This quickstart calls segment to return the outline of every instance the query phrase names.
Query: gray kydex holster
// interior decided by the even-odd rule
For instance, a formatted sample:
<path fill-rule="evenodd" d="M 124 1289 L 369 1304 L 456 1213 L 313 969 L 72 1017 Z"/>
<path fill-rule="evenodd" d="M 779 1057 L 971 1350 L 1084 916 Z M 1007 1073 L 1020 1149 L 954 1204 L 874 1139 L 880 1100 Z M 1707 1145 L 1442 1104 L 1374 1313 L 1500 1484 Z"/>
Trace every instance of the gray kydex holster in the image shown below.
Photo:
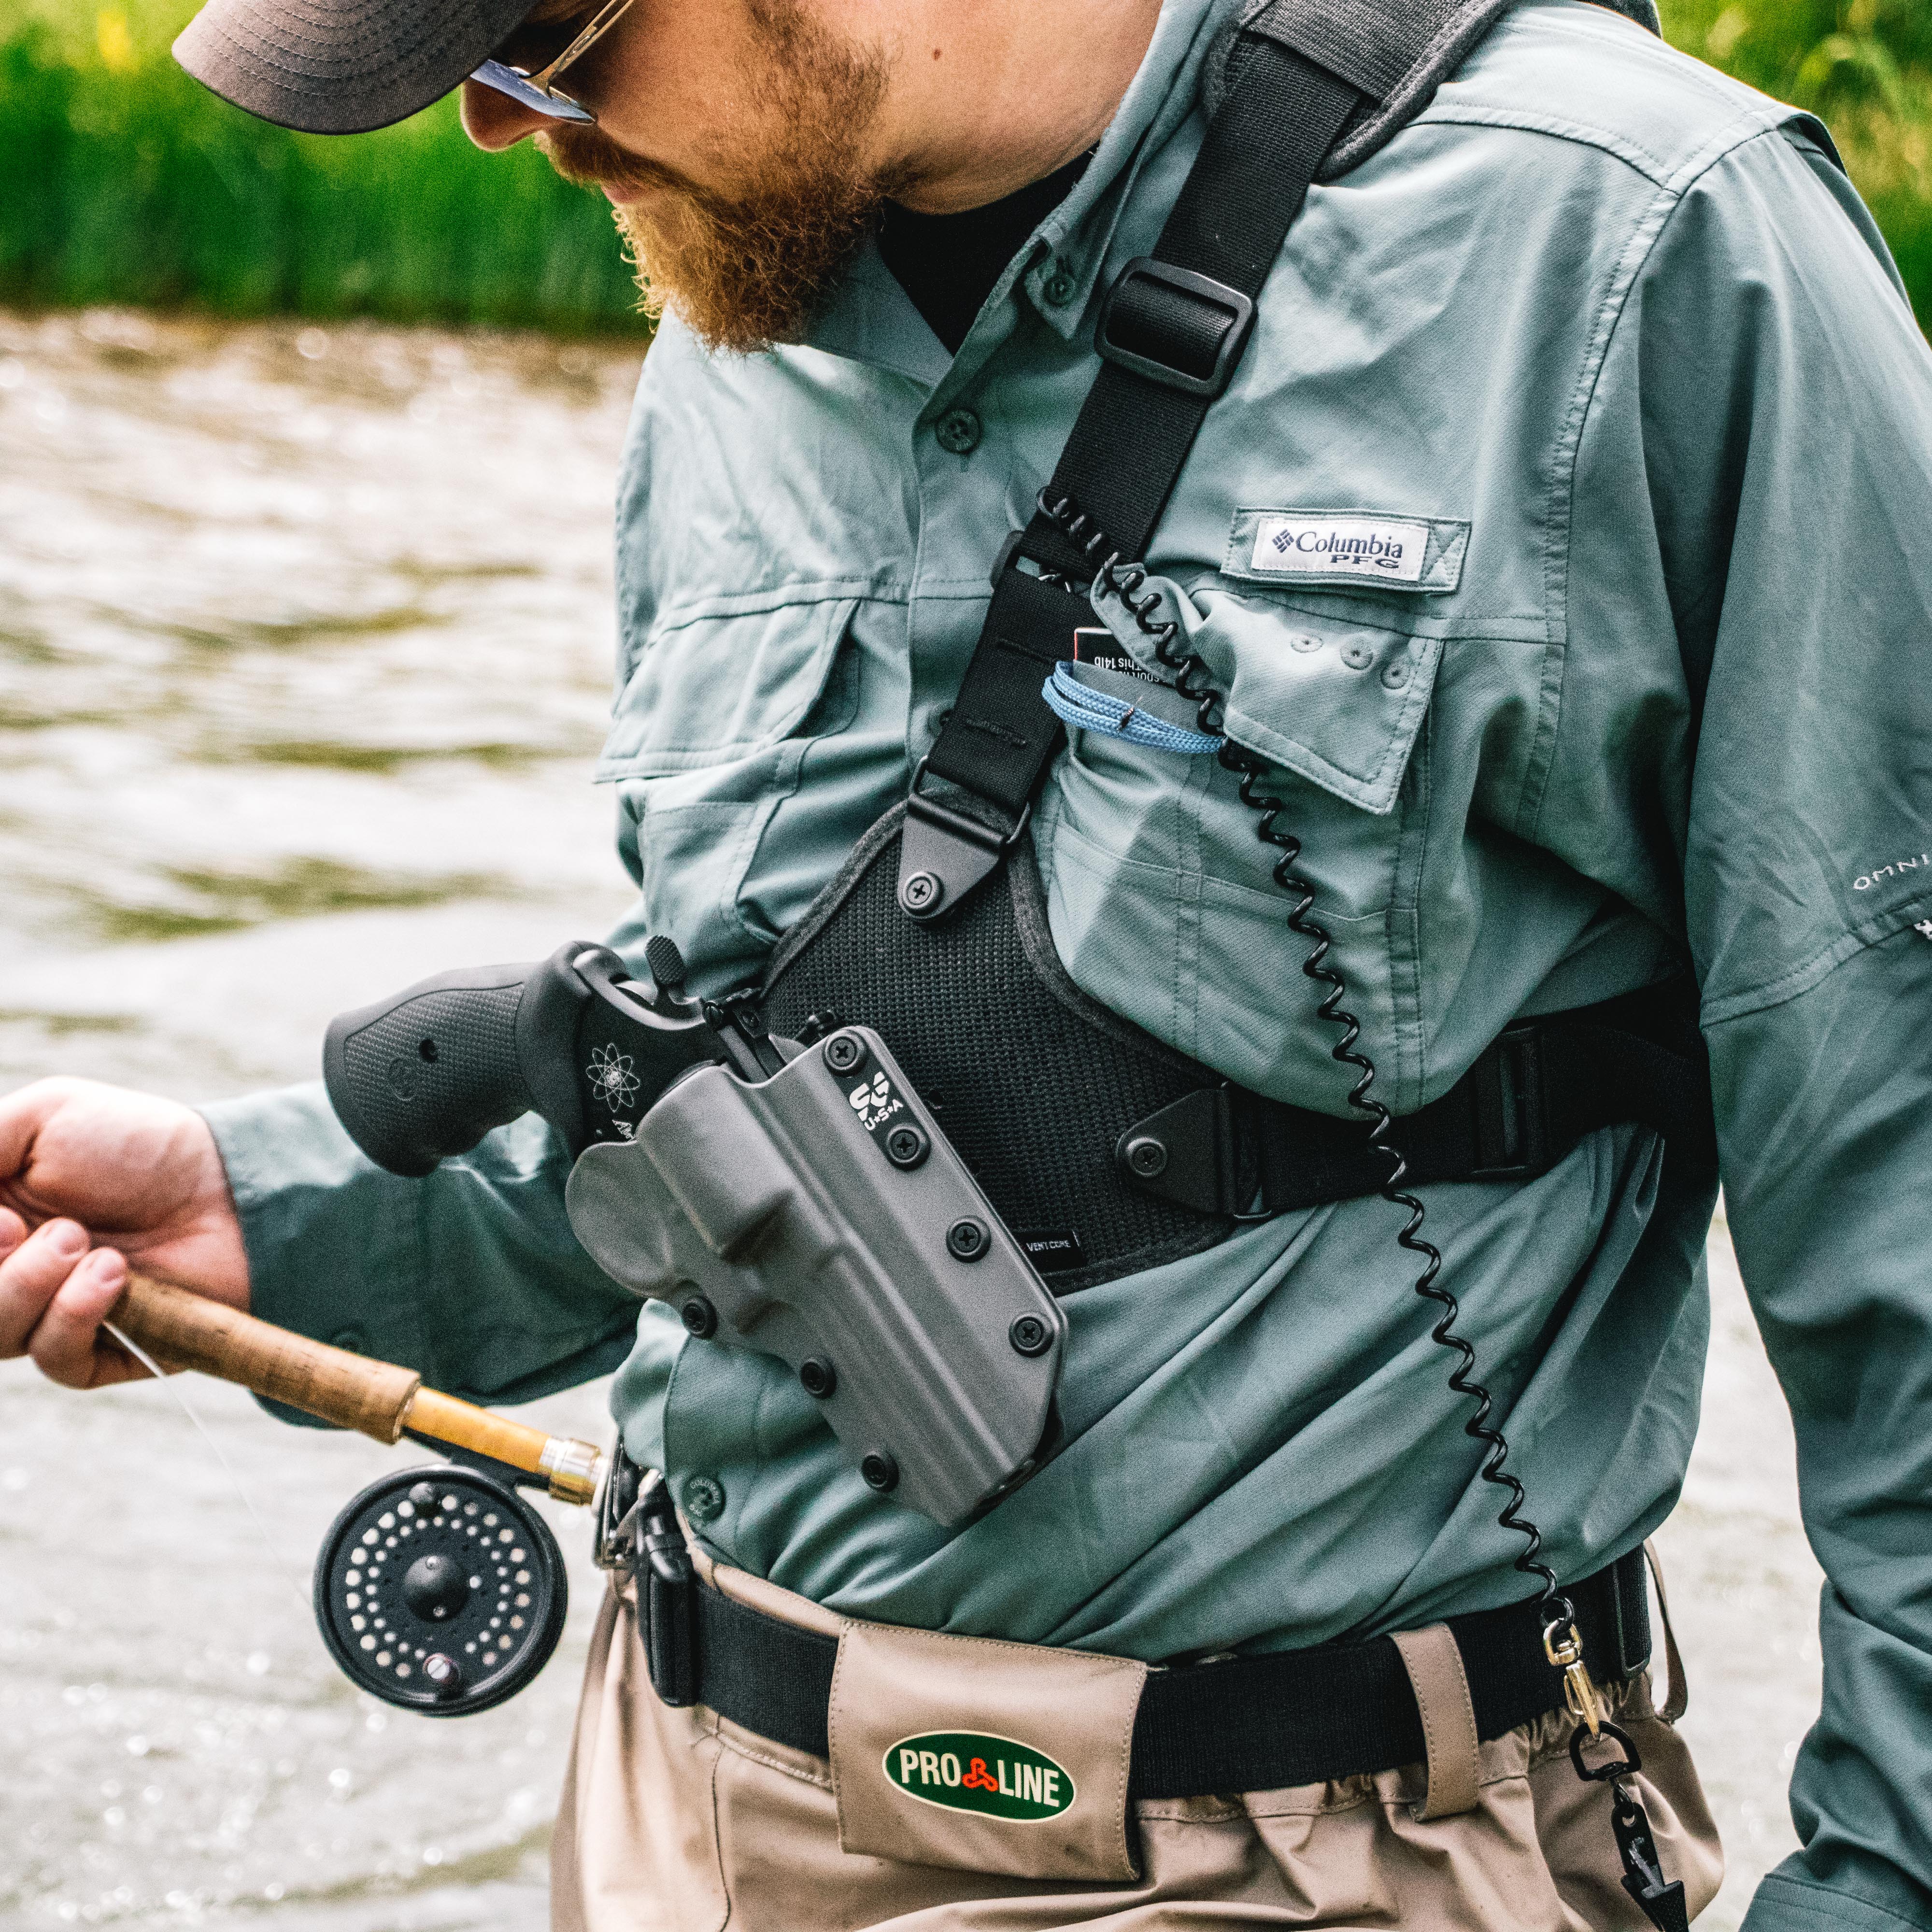
<path fill-rule="evenodd" d="M 968 1520 L 1026 1478 L 1048 1443 L 1065 1325 L 1059 1308 L 877 1034 L 850 1026 L 808 1049 L 780 1042 L 788 1064 L 767 1079 L 752 1083 L 720 1064 L 686 1075 L 642 1117 L 630 1142 L 589 1147 L 571 1174 L 566 1205 L 577 1237 L 606 1273 L 632 1291 L 676 1306 L 692 1331 L 722 1345 L 776 1356 L 791 1365 L 871 1484 L 950 1527 Z"/>

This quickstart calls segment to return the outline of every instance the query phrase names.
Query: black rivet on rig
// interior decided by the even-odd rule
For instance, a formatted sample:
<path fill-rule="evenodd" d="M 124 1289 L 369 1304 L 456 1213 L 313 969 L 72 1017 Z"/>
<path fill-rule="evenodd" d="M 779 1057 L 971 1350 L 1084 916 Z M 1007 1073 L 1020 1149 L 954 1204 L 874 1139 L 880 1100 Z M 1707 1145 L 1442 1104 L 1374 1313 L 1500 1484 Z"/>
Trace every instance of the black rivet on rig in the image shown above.
<path fill-rule="evenodd" d="M 985 1223 L 969 1216 L 956 1221 L 947 1231 L 946 1244 L 949 1252 L 958 1260 L 970 1262 L 979 1260 L 988 1252 L 991 1244 L 989 1232 Z"/>
<path fill-rule="evenodd" d="M 867 1453 L 861 1460 L 860 1472 L 862 1479 L 874 1491 L 884 1494 L 896 1487 L 900 1478 L 897 1463 L 888 1451 L 877 1450 Z"/>
<path fill-rule="evenodd" d="M 1142 1178 L 1154 1178 L 1162 1173 L 1168 1163 L 1169 1151 L 1165 1142 L 1151 1136 L 1141 1136 L 1130 1142 L 1124 1152 L 1127 1164 L 1133 1174 Z"/>
<path fill-rule="evenodd" d="M 460 1667 L 455 1659 L 443 1653 L 434 1653 L 423 1661 L 422 1674 L 440 1698 L 451 1697 L 460 1694 L 464 1685 Z"/>
<path fill-rule="evenodd" d="M 680 1306 L 680 1317 L 688 1333 L 697 1339 L 706 1339 L 716 1332 L 718 1322 L 717 1312 L 712 1304 L 704 1295 L 694 1294 L 686 1298 Z"/>
<path fill-rule="evenodd" d="M 419 1058 L 427 1064 L 435 1064 L 439 1059 L 439 1050 L 434 1037 L 426 1037 L 419 1042 L 418 1051 Z"/>
<path fill-rule="evenodd" d="M 930 1141 L 922 1129 L 908 1123 L 896 1127 L 887 1136 L 884 1148 L 888 1158 L 895 1166 L 908 1171 L 916 1168 L 925 1160 L 930 1149 Z"/>
<path fill-rule="evenodd" d="M 800 1365 L 797 1373 L 800 1384 L 808 1394 L 820 1401 L 830 1397 L 836 1388 L 837 1376 L 834 1365 L 824 1358 L 809 1358 Z"/>
<path fill-rule="evenodd" d="M 470 1598 L 468 1577 L 464 1568 L 448 1556 L 434 1552 L 418 1558 L 405 1573 L 400 1588 L 404 1602 L 418 1618 L 426 1622 L 446 1622 L 466 1606 Z"/>
<path fill-rule="evenodd" d="M 840 1032 L 825 1042 L 822 1051 L 826 1065 L 836 1074 L 847 1075 L 857 1070 L 866 1056 L 863 1041 L 850 1032 Z"/>
<path fill-rule="evenodd" d="M 937 875 L 928 871 L 920 871 L 911 874 L 900 884 L 898 896 L 902 909 L 913 916 L 925 916 L 936 910 L 944 897 L 944 886 Z"/>
<path fill-rule="evenodd" d="M 1039 1315 L 1022 1314 L 1015 1318 L 1009 1329 L 1009 1342 L 1016 1352 L 1025 1357 L 1035 1357 L 1044 1353 L 1051 1344 L 1052 1336 L 1048 1325 Z"/>

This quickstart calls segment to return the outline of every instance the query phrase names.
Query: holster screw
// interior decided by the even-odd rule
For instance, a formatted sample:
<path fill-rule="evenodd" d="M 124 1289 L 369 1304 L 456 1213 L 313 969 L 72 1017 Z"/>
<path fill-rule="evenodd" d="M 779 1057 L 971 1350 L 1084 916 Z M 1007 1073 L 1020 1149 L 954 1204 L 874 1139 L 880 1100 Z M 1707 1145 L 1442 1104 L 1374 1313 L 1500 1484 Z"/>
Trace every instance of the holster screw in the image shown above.
<path fill-rule="evenodd" d="M 946 1244 L 949 1251 L 955 1258 L 963 1262 L 974 1262 L 984 1256 L 990 1247 L 990 1234 L 984 1222 L 968 1216 L 956 1221 L 947 1231 Z"/>
<path fill-rule="evenodd" d="M 826 1040 L 822 1050 L 826 1064 L 835 1073 L 846 1075 L 857 1069 L 866 1055 L 863 1043 L 854 1034 L 841 1031 Z"/>
<path fill-rule="evenodd" d="M 1126 1161 L 1133 1174 L 1142 1178 L 1154 1178 L 1163 1172 L 1168 1162 L 1169 1153 L 1166 1143 L 1152 1136 L 1142 1136 L 1130 1142 L 1126 1150 Z"/>
<path fill-rule="evenodd" d="M 692 1294 L 682 1303 L 680 1312 L 683 1324 L 692 1335 L 698 1339 L 709 1338 L 716 1330 L 718 1322 L 716 1309 L 707 1298 L 701 1294 Z"/>
<path fill-rule="evenodd" d="M 905 1124 L 894 1128 L 886 1136 L 886 1150 L 889 1160 L 899 1168 L 908 1170 L 916 1168 L 926 1159 L 931 1143 L 923 1130 L 915 1125 Z"/>
<path fill-rule="evenodd" d="M 1014 1319 L 1009 1329 L 1009 1341 L 1016 1352 L 1030 1358 L 1046 1352 L 1053 1338 L 1049 1324 L 1041 1317 L 1034 1314 L 1022 1314 Z"/>
<path fill-rule="evenodd" d="M 872 1490 L 884 1494 L 896 1486 L 900 1474 L 895 1459 L 887 1451 L 875 1450 L 866 1454 L 860 1462 L 860 1472 L 862 1479 Z"/>
<path fill-rule="evenodd" d="M 799 1382 L 808 1395 L 821 1400 L 830 1397 L 836 1388 L 837 1378 L 836 1370 L 831 1361 L 818 1357 L 805 1360 L 798 1370 Z"/>
<path fill-rule="evenodd" d="M 902 908 L 909 914 L 922 914 L 935 909 L 943 899 L 944 888 L 937 875 L 928 870 L 912 874 L 902 884 L 898 896 Z"/>

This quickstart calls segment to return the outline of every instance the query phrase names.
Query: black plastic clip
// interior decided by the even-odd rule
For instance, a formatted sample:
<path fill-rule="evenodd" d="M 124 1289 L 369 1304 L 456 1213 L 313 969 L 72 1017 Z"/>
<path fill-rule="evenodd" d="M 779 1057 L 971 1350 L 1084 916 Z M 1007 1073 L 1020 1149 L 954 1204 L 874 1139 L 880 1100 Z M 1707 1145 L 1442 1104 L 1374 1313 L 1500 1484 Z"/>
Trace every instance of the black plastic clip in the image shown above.
<path fill-rule="evenodd" d="M 1498 1037 L 1478 1064 L 1486 1076 L 1477 1084 L 1474 1097 L 1477 1149 L 1480 1165 L 1471 1171 L 1474 1179 L 1521 1179 L 1533 1178 L 1546 1172 L 1550 1163 L 1540 1030 L 1530 1024 L 1508 1030 Z"/>
<path fill-rule="evenodd" d="M 1587 1725 L 1579 1723 L 1571 1734 L 1569 1748 L 1576 1774 L 1586 1782 L 1611 1783 L 1641 1771 L 1642 1760 L 1632 1740 L 1620 1726 L 1606 1720 L 1600 1722 L 1596 1736 L 1609 1739 L 1619 1747 L 1624 1754 L 1622 1760 L 1596 1767 L 1587 1766 L 1582 1754 L 1584 1744 L 1596 1741 Z"/>
<path fill-rule="evenodd" d="M 1634 1796 L 1619 1785 L 1615 1787 L 1612 1823 L 1624 1869 L 1622 1886 L 1658 1932 L 1689 1932 L 1688 1909 L 1682 1881 L 1666 1881 L 1646 1812 Z"/>
<path fill-rule="evenodd" d="M 914 774 L 902 839 L 898 901 L 902 911 L 917 923 L 929 923 L 950 911 L 992 873 L 1024 833 L 1030 819 L 1031 806 L 1029 801 L 1010 830 L 1004 831 L 926 794 L 922 789 L 931 754 L 921 759 Z"/>
<path fill-rule="evenodd" d="M 668 1492 L 660 1484 L 638 1526 L 635 1576 L 638 1629 L 652 1686 L 662 1702 L 673 1708 L 686 1708 L 697 1702 L 698 1684 L 697 1643 L 697 1588 L 695 1574 Z"/>
<path fill-rule="evenodd" d="M 1101 313 L 1094 345 L 1100 356 L 1160 384 L 1186 394 L 1215 398 L 1226 390 L 1252 328 L 1256 308 L 1251 298 L 1226 284 L 1147 256 L 1130 260 L 1113 283 Z"/>

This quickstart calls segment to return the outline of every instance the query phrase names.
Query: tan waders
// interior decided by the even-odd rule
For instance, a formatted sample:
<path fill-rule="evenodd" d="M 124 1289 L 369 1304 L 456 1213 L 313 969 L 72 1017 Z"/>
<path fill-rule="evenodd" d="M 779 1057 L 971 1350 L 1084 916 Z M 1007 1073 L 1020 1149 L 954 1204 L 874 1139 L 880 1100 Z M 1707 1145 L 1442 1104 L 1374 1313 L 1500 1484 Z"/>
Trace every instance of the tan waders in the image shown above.
<path fill-rule="evenodd" d="M 1480 1744 L 1456 1644 L 1441 1624 L 1396 1640 L 1427 1739 L 1427 1762 L 1374 1774 L 1214 1797 L 1131 1798 L 1126 1752 L 1146 1667 L 1122 1659 L 857 1624 L 742 1573 L 718 1569 L 711 1579 L 728 1598 L 842 1641 L 830 1707 L 830 1760 L 774 1742 L 702 1706 L 670 1708 L 652 1691 L 635 1630 L 630 1584 L 608 1596 L 597 1627 L 553 1852 L 554 1926 L 568 1932 L 1048 1932 L 1048 1928 L 1296 1927 L 1469 1932 L 1642 1932 L 1648 1922 L 1622 1889 L 1604 1788 L 1578 1780 L 1567 1747 L 1575 1721 L 1561 1708 Z M 1694 1918 L 1713 1898 L 1723 1875 L 1720 1850 L 1694 1766 L 1672 1725 L 1652 1712 L 1647 1675 L 1605 1694 L 1643 1760 L 1633 1785 Z"/>

